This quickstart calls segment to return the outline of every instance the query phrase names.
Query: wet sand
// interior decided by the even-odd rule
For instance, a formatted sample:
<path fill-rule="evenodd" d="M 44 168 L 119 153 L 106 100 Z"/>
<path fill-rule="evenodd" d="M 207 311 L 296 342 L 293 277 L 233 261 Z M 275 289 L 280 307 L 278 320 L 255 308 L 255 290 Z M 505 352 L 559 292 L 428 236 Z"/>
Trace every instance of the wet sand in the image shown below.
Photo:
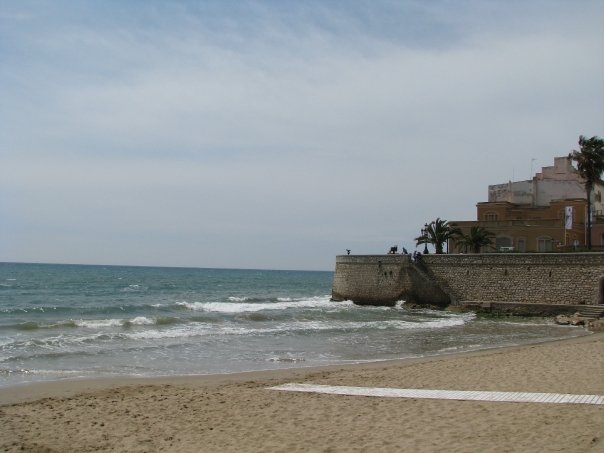
<path fill-rule="evenodd" d="M 604 451 L 604 406 L 570 404 L 515 403 L 350 396 L 281 392 L 267 387 L 291 382 L 354 386 L 428 389 L 539 392 L 604 395 L 604 333 L 541 344 L 425 358 L 354 365 L 256 372 L 227 375 L 141 379 L 102 379 L 41 383 L 0 390 L 0 451 L 98 451 L 259 452 L 322 451 L 507 452 L 563 451 L 568 452 Z"/>

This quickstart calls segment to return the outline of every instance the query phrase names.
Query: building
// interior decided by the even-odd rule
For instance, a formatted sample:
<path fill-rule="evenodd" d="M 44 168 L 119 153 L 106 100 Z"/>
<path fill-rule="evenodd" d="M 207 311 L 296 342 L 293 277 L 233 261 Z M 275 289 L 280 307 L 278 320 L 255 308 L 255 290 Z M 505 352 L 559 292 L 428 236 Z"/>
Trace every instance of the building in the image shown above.
<path fill-rule="evenodd" d="M 511 182 L 488 186 L 488 202 L 477 202 L 477 219 L 473 221 L 453 221 L 466 235 L 472 226 L 480 226 L 495 234 L 495 249 L 481 251 L 550 252 L 585 248 L 586 236 L 587 203 L 584 182 L 567 157 L 555 157 L 553 166 L 543 168 L 531 180 Z M 604 190 L 604 182 L 600 181 L 595 186 L 591 195 L 592 207 L 592 245 L 596 247 L 604 247 L 604 221 L 602 197 Z M 455 244 L 450 244 L 450 251 L 467 252 Z"/>

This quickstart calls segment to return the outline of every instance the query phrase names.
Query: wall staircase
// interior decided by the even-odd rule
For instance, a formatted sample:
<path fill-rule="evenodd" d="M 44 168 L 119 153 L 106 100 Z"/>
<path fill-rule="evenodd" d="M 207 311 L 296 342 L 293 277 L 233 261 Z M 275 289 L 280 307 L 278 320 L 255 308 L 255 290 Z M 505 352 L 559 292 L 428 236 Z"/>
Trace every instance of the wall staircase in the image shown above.
<path fill-rule="evenodd" d="M 579 310 L 579 314 L 581 317 L 594 318 L 600 318 L 604 317 L 604 305 L 585 305 Z"/>
<path fill-rule="evenodd" d="M 437 281 L 430 271 L 426 266 L 421 260 L 414 261 L 414 267 L 417 273 L 421 278 L 430 283 L 437 286 L 449 299 L 449 303 L 452 305 L 457 305 L 458 303 L 457 299 L 450 287 L 442 282 Z"/>

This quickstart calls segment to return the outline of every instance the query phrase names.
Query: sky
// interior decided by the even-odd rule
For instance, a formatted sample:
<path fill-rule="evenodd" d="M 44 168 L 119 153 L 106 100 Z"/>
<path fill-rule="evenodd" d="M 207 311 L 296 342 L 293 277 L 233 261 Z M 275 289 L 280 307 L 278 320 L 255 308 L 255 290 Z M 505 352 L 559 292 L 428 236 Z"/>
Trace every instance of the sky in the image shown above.
<path fill-rule="evenodd" d="M 604 137 L 604 3 L 600 0 L 352 0 L 160 1 L 0 0 L 0 261 L 269 269 L 333 270 L 337 254 L 380 254 L 397 245 L 412 251 L 423 224 L 439 217 L 450 221 L 476 219 L 476 202 L 487 201 L 488 185 L 523 179 L 576 148 L 579 135 Z"/>

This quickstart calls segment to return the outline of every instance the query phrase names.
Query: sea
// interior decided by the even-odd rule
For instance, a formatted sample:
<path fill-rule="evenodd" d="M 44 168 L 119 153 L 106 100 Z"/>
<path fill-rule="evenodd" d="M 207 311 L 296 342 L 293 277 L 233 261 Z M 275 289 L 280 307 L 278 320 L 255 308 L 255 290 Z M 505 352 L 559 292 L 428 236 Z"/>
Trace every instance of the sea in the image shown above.
<path fill-rule="evenodd" d="M 356 363 L 425 356 L 547 341 L 587 334 L 582 328 L 555 325 L 550 318 L 490 318 L 464 313 L 425 309 L 407 309 L 402 300 L 393 307 L 358 306 L 349 301 L 335 302 L 330 300 L 333 272 L 78 265 L 0 263 L 0 388 L 39 381 L 118 376 L 160 376 L 218 374 L 257 370 Z"/>

